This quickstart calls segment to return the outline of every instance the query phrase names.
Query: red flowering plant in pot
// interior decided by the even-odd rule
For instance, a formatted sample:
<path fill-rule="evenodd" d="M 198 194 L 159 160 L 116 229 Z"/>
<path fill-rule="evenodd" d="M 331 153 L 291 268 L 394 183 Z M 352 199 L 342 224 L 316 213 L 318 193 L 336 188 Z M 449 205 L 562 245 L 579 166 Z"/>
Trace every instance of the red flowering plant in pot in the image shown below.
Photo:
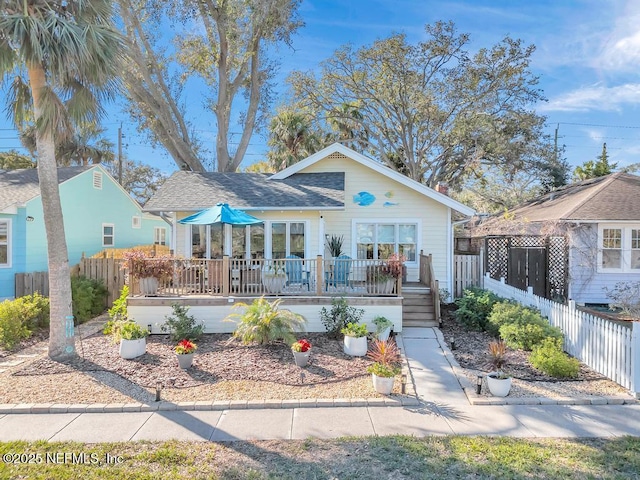
<path fill-rule="evenodd" d="M 312 346 L 310 342 L 306 339 L 302 339 L 295 342 L 291 345 L 291 349 L 293 353 L 295 362 L 297 366 L 303 367 L 307 364 Z"/>
<path fill-rule="evenodd" d="M 189 368 L 191 366 L 193 359 L 193 355 L 197 348 L 196 344 L 187 339 L 183 339 L 174 347 L 174 351 L 177 356 L 180 368 L 185 369 Z"/>

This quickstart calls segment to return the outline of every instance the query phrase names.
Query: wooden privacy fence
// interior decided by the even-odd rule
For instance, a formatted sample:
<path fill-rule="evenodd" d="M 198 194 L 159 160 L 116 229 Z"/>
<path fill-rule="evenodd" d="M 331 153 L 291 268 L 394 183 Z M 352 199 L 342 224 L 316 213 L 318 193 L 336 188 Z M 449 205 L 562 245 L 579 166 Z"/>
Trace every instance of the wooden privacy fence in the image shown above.
<path fill-rule="evenodd" d="M 111 307 L 114 300 L 118 298 L 120 291 L 125 283 L 125 273 L 121 266 L 123 260 L 111 258 L 86 258 L 83 256 L 78 265 L 71 268 L 71 276 L 84 276 L 90 279 L 102 281 L 108 290 L 108 294 L 106 302 L 106 307 Z M 48 272 L 32 272 L 28 273 L 19 273 L 15 275 L 15 298 L 39 292 L 42 296 L 49 296 L 49 291 Z"/>
<path fill-rule="evenodd" d="M 33 272 L 31 273 L 19 273 L 15 274 L 15 297 L 17 298 L 38 292 L 43 296 L 49 296 L 49 285 L 48 272 Z"/>
<path fill-rule="evenodd" d="M 512 299 L 524 305 L 538 308 L 542 315 L 547 317 L 551 325 L 558 327 L 564 332 L 564 348 L 566 352 L 577 358 L 594 370 L 604 375 L 632 392 L 636 397 L 640 399 L 640 322 L 618 322 L 595 316 L 577 309 L 574 301 L 570 301 L 568 306 L 533 294 L 532 287 L 527 291 L 521 290 L 494 279 L 487 274 L 484 278 L 484 287 L 502 297 Z"/>
<path fill-rule="evenodd" d="M 454 287 L 453 298 L 459 298 L 463 296 L 464 290 L 470 287 L 479 287 L 481 284 L 482 274 L 481 270 L 482 266 L 482 259 L 481 255 L 454 255 Z"/>

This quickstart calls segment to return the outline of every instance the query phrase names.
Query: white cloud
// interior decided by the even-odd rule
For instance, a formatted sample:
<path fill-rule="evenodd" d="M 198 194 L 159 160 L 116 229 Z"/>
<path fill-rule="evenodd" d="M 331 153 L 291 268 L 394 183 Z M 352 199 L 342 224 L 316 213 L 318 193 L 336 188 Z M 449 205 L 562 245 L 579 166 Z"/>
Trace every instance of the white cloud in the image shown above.
<path fill-rule="evenodd" d="M 544 112 L 555 111 L 620 111 L 625 106 L 629 104 L 640 104 L 640 84 L 636 83 L 630 83 L 613 87 L 597 85 L 578 89 L 552 99 L 546 104 L 540 106 L 539 110 Z"/>
<path fill-rule="evenodd" d="M 594 67 L 603 69 L 608 71 L 621 72 L 637 71 L 640 66 L 640 32 L 637 27 L 640 22 L 640 9 L 637 2 L 628 2 L 625 8 L 622 8 L 611 30 L 601 46 L 601 51 L 596 60 Z"/>

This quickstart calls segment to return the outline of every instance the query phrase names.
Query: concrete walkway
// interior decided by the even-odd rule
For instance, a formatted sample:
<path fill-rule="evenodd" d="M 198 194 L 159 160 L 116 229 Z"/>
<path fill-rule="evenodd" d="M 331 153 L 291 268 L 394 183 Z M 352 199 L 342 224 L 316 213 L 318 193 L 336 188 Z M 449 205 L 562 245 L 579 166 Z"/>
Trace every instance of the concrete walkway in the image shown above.
<path fill-rule="evenodd" d="M 475 406 L 470 404 L 445 354 L 446 346 L 434 328 L 406 328 L 402 335 L 402 342 L 414 380 L 416 392 L 421 401 L 416 407 L 390 407 L 380 406 L 354 407 L 208 410 L 100 413 L 16 414 L 0 414 L 0 440 L 38 440 L 63 441 L 70 440 L 89 443 L 140 440 L 166 440 L 225 441 L 259 439 L 282 439 L 329 438 L 348 436 L 401 434 L 418 436 L 437 435 L 494 435 L 520 437 L 606 437 L 626 435 L 640 436 L 640 405 L 525 405 Z"/>

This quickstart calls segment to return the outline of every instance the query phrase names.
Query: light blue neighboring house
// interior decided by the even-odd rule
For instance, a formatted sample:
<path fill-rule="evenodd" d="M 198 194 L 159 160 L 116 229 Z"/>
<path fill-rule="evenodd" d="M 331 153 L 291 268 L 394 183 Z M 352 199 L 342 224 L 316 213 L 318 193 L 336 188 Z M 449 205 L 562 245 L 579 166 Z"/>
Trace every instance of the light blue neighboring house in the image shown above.
<path fill-rule="evenodd" d="M 170 245 L 170 225 L 162 218 L 142 211 L 141 206 L 99 165 L 73 167 L 60 167 L 58 171 L 60 192 L 70 265 L 77 265 L 83 253 L 88 257 L 106 248 L 124 248 L 140 245 L 160 244 Z M 37 169 L 20 169 L 0 172 L 0 299 L 13 298 L 15 290 L 15 273 L 47 271 L 47 246 Z"/>

